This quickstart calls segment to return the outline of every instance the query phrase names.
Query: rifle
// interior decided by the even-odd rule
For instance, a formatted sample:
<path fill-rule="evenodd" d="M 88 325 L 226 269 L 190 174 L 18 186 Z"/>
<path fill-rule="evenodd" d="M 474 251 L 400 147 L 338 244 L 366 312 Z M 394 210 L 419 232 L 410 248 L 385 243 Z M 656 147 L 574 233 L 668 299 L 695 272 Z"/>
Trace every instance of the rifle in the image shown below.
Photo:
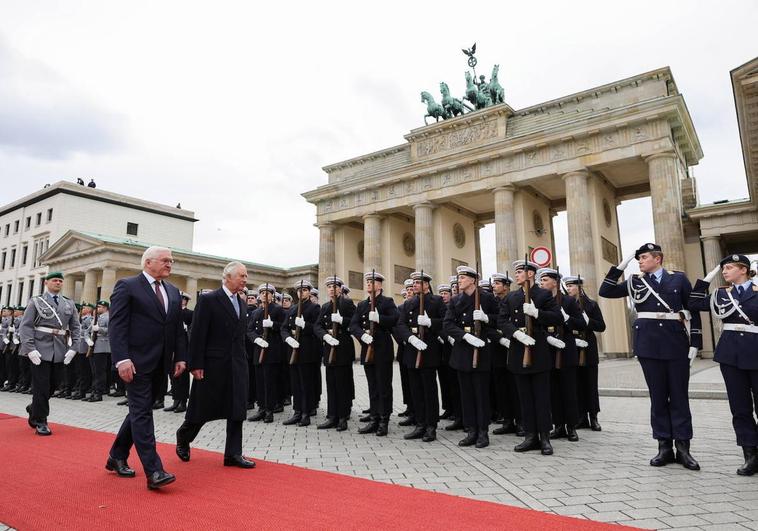
<path fill-rule="evenodd" d="M 421 289 L 419 295 L 419 308 L 418 315 L 420 316 L 424 314 L 424 298 L 423 285 L 424 281 L 423 268 L 421 271 Z M 421 350 L 417 350 L 417 354 L 415 364 L 415 368 L 418 369 L 421 367 L 423 355 Z M 424 334 L 424 328 L 420 325 L 418 325 L 418 338 L 423 342 Z"/>
<path fill-rule="evenodd" d="M 563 297 L 562 288 L 560 277 L 559 268 L 556 268 L 557 274 L 557 280 L 558 284 L 556 297 L 556 301 L 559 307 L 559 309 L 562 308 L 562 301 Z M 557 369 L 562 369 L 562 350 L 558 349 L 556 350 L 555 367 Z M 556 327 L 557 335 L 561 337 L 563 336 L 562 332 L 563 328 L 563 324 Z"/>
<path fill-rule="evenodd" d="M 93 330 L 94 326 L 98 323 L 98 318 L 97 309 L 95 309 L 92 318 L 92 324 L 90 329 L 91 331 L 90 336 L 91 342 L 92 340 L 92 345 L 88 346 L 88 349 L 85 357 L 90 358 L 94 353 L 94 346 L 97 339 L 97 332 Z"/>
<path fill-rule="evenodd" d="M 269 304 L 268 299 L 270 294 L 268 288 L 268 283 L 267 281 L 263 300 L 264 310 L 264 320 L 269 319 Z M 263 363 L 267 349 L 265 348 L 261 348 L 259 356 L 259 364 L 263 364 Z M 262 333 L 264 342 L 268 340 L 268 328 L 264 328 Z"/>
<path fill-rule="evenodd" d="M 476 266 L 477 277 L 475 281 L 474 308 L 476 310 L 481 310 L 480 297 L 480 291 L 478 282 L 479 280 L 479 264 L 477 261 Z M 472 367 L 474 369 L 478 368 L 479 352 L 479 348 L 475 347 L 473 352 Z M 475 320 L 473 324 L 474 324 L 474 336 L 479 338 L 481 334 L 481 321 Z"/>
<path fill-rule="evenodd" d="M 333 283 L 334 296 L 332 300 L 332 314 L 337 313 L 338 304 L 337 303 L 339 295 L 338 294 L 336 282 L 336 272 L 333 278 L 334 284 Z M 328 359 L 328 364 L 331 365 L 335 363 L 336 359 L 336 346 L 331 346 Z M 336 338 L 338 333 L 338 324 L 332 321 L 332 328 L 331 332 L 332 337 Z"/>
<path fill-rule="evenodd" d="M 372 269 L 372 287 L 370 295 L 370 311 L 375 311 L 375 269 Z M 374 346 L 373 341 L 367 347 L 365 359 L 365 364 L 373 363 L 374 351 Z M 375 331 L 375 323 L 371 320 L 369 327 L 369 335 L 374 337 Z"/>
<path fill-rule="evenodd" d="M 577 283 L 579 304 L 580 308 L 583 313 L 585 312 L 585 302 L 583 297 L 583 293 L 581 281 L 581 276 L 579 275 L 577 276 L 578 280 Z M 579 366 L 586 366 L 586 348 L 581 348 L 579 352 Z M 580 339 L 586 341 L 586 334 L 584 330 L 582 330 L 579 335 Z"/>
<path fill-rule="evenodd" d="M 298 293 L 298 298 L 297 317 L 302 317 L 302 300 L 303 280 L 301 279 L 299 292 Z M 290 359 L 289 364 L 292 365 L 297 364 L 299 348 L 293 348 Z M 300 328 L 296 326 L 294 334 L 294 339 L 299 342 L 300 336 Z"/>
<path fill-rule="evenodd" d="M 524 298 L 526 303 L 531 303 L 530 286 L 528 278 L 528 270 L 527 265 L 528 257 L 525 253 L 524 266 L 525 282 L 523 287 L 524 293 Z M 528 368 L 532 366 L 532 352 L 530 346 L 525 345 L 522 363 L 522 368 Z M 533 320 L 531 316 L 524 314 L 526 334 L 533 338 Z"/>

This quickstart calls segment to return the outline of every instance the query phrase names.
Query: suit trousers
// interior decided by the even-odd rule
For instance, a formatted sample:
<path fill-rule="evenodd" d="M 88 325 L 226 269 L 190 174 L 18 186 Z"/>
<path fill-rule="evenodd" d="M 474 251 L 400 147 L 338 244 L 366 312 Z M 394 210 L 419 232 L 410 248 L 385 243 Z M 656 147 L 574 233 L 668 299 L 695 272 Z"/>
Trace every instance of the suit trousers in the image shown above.
<path fill-rule="evenodd" d="M 490 380 L 490 372 L 478 371 L 471 372 L 461 371 L 457 371 L 460 393 L 463 423 L 465 427 L 476 432 L 481 432 L 485 433 L 488 431 L 491 415 L 490 392 L 489 388 Z"/>
<path fill-rule="evenodd" d="M 579 419 L 577 389 L 576 367 L 563 367 L 565 368 L 551 370 L 551 389 L 552 417 L 554 425 L 558 426 L 565 425 L 573 427 L 578 423 Z"/>
<path fill-rule="evenodd" d="M 190 383 L 190 371 L 185 371 L 177 378 L 172 378 L 172 383 L 171 388 L 173 401 L 178 402 L 187 401 L 189 397 Z"/>
<path fill-rule="evenodd" d="M 39 422 L 46 422 L 49 414 L 49 399 L 51 394 L 62 380 L 63 376 L 63 363 L 55 363 L 43 360 L 39 365 L 34 365 L 30 363 L 31 367 L 32 389 L 32 398 L 31 419 Z"/>
<path fill-rule="evenodd" d="M 226 438 L 224 456 L 228 457 L 242 456 L 242 421 L 232 420 L 226 419 Z M 203 422 L 192 422 L 186 419 L 177 431 L 177 443 L 181 443 L 188 444 L 192 443 L 205 423 Z"/>
<path fill-rule="evenodd" d="M 732 418 L 732 422 L 738 445 L 754 447 L 758 446 L 758 428 L 756 424 L 755 415 L 758 411 L 758 370 L 743 370 L 731 365 L 721 364 L 720 367 L 726 386 Z"/>
<path fill-rule="evenodd" d="M 95 353 L 90 357 L 93 379 L 93 393 L 96 394 L 103 395 L 107 394 L 107 375 L 110 370 L 109 365 L 110 357 L 110 353 L 104 352 L 99 353 Z"/>
<path fill-rule="evenodd" d="M 86 353 L 78 353 L 75 357 L 72 363 L 76 363 L 77 380 L 75 390 L 79 392 L 83 395 L 88 393 L 92 387 L 92 371 L 90 361 L 86 356 Z"/>
<path fill-rule="evenodd" d="M 521 407 L 522 424 L 526 433 L 543 433 L 548 432 L 552 429 L 550 388 L 550 370 L 536 373 L 516 374 L 516 379 Z"/>
<path fill-rule="evenodd" d="M 408 369 L 409 384 L 412 395 L 413 410 L 417 426 L 426 427 L 436 427 L 439 419 L 439 397 L 437 383 L 437 372 L 436 368 L 424 368 L 416 369 Z"/>
<path fill-rule="evenodd" d="M 327 417 L 338 419 L 346 419 L 350 414 L 352 403 L 352 392 L 351 383 L 352 365 L 344 366 L 326 366 L 326 373 L 327 395 Z"/>
<path fill-rule="evenodd" d="M 300 363 L 290 366 L 291 383 L 291 387 L 293 391 L 293 410 L 304 415 L 310 415 L 311 410 L 315 408 L 315 393 L 314 384 L 315 382 L 314 373 L 319 366 L 315 363 Z"/>
<path fill-rule="evenodd" d="M 688 393 L 689 373 L 689 360 L 685 357 L 677 360 L 664 360 L 648 358 L 638 358 L 649 390 L 651 402 L 651 423 L 654 438 L 660 440 L 691 440 L 693 435 L 692 422 Z"/>
<path fill-rule="evenodd" d="M 597 415 L 600 411 L 598 384 L 598 365 L 584 366 L 577 367 L 577 388 L 579 413 L 580 419 L 585 418 L 589 415 Z"/>

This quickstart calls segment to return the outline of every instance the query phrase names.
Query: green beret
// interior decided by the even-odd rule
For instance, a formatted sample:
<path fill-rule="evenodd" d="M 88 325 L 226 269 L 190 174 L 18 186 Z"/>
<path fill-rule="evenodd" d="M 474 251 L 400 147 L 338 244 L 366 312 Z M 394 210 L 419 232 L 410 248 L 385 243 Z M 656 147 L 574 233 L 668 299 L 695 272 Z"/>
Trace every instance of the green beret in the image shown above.
<path fill-rule="evenodd" d="M 19 306 L 15 307 L 15 310 L 21 311 L 25 311 L 25 306 Z"/>
<path fill-rule="evenodd" d="M 75 306 L 77 310 L 81 310 L 82 306 L 81 304 L 77 303 L 75 303 Z"/>
<path fill-rule="evenodd" d="M 44 280 L 48 280 L 57 278 L 62 280 L 64 277 L 62 272 L 49 272 L 44 278 Z"/>
<path fill-rule="evenodd" d="M 109 301 L 105 300 L 98 300 L 97 303 L 97 305 L 103 306 L 105 307 L 109 307 Z"/>
<path fill-rule="evenodd" d="M 82 305 L 84 307 L 88 307 L 94 310 L 96 307 L 94 304 L 90 303 L 83 302 Z"/>

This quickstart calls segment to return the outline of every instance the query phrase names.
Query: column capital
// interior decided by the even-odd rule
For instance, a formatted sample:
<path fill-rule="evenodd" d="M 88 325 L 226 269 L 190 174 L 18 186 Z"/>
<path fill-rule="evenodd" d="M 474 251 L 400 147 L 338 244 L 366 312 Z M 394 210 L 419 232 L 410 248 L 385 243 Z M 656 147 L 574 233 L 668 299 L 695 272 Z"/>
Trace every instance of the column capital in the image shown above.
<path fill-rule="evenodd" d="M 365 215 L 361 218 L 365 220 L 368 219 L 382 219 L 385 217 L 382 215 L 374 212 L 374 213 L 365 214 Z"/>
<path fill-rule="evenodd" d="M 700 238 L 703 242 L 710 241 L 715 241 L 720 242 L 721 237 L 719 236 L 701 236 Z"/>
<path fill-rule="evenodd" d="M 336 229 L 336 223 L 327 221 L 327 222 L 316 223 L 316 227 L 320 230 L 324 229 L 328 230 L 332 230 L 332 231 Z"/>
<path fill-rule="evenodd" d="M 415 211 L 420 208 L 426 208 L 433 209 L 437 207 L 437 205 L 430 201 L 421 201 L 423 202 L 416 203 L 412 205 L 413 210 Z"/>
<path fill-rule="evenodd" d="M 507 184 L 505 185 L 499 186 L 494 188 L 492 192 L 505 191 L 516 192 L 518 188 L 516 185 L 512 184 Z"/>
<path fill-rule="evenodd" d="M 643 155 L 643 158 L 646 163 L 649 163 L 654 160 L 661 158 L 670 158 L 674 159 L 678 158 L 677 154 L 672 150 L 662 151 L 662 152 L 647 154 Z"/>
<path fill-rule="evenodd" d="M 561 179 L 565 181 L 568 178 L 574 176 L 582 177 L 588 179 L 591 175 L 588 169 L 584 168 L 580 168 L 582 169 L 573 170 L 565 173 L 561 175 Z"/>

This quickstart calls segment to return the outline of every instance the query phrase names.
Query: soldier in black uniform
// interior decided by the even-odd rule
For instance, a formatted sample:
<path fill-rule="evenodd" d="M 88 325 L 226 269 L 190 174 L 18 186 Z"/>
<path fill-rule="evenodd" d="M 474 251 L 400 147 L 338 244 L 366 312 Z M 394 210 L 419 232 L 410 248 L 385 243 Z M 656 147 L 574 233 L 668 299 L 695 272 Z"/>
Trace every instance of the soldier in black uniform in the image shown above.
<path fill-rule="evenodd" d="M 314 384 L 315 380 L 313 372 L 317 371 L 321 358 L 321 343 L 314 333 L 313 326 L 318 320 L 321 307 L 311 301 L 312 284 L 305 279 L 295 284 L 300 301 L 299 306 L 294 304 L 287 314 L 286 324 L 281 329 L 282 338 L 288 346 L 287 351 L 287 358 L 291 367 L 290 372 L 293 395 L 293 415 L 282 424 L 287 425 L 296 424 L 301 427 L 310 426 L 310 417 L 315 414 L 316 405 Z"/>
<path fill-rule="evenodd" d="M 448 306 L 444 320 L 444 333 L 454 339 L 450 365 L 457 371 L 460 390 L 463 423 L 468 435 L 457 444 L 461 446 L 470 446 L 475 444 L 477 448 L 483 448 L 489 445 L 488 429 L 491 415 L 489 385 L 491 365 L 491 349 L 490 340 L 496 340 L 497 333 L 495 329 L 498 310 L 496 298 L 486 291 L 480 291 L 480 309 L 475 309 L 475 291 L 479 289 L 477 284 L 478 274 L 476 270 L 467 266 L 459 266 L 457 269 L 460 294 L 454 297 Z M 475 335 L 475 321 L 481 322 L 481 334 Z M 474 362 L 475 355 L 478 359 L 475 367 Z"/>
<path fill-rule="evenodd" d="M 171 406 L 164 408 L 164 411 L 172 411 L 176 413 L 186 412 L 190 389 L 190 371 L 187 370 L 182 372 L 177 378 L 172 377 L 171 393 L 173 402 Z M 193 316 L 194 311 L 188 308 L 188 304 L 192 297 L 187 293 L 181 292 L 182 303 L 181 317 L 189 345 L 189 333 L 190 335 Z M 246 311 L 250 315 L 250 307 Z M 245 342 L 248 341 L 246 336 Z"/>
<path fill-rule="evenodd" d="M 518 452 L 540 449 L 543 455 L 551 455 L 553 451 L 549 436 L 552 425 L 550 395 L 550 371 L 554 363 L 547 339 L 547 327 L 561 324 L 562 320 L 560 309 L 552 294 L 534 284 L 537 265 L 531 261 L 518 260 L 513 263 L 515 280 L 521 289 L 510 292 L 500 305 L 498 325 L 504 336 L 509 340 L 508 369 L 515 374 L 521 407 L 521 417 L 525 434 L 525 440 L 513 449 Z M 525 348 L 529 348 L 531 355 L 531 364 L 524 365 Z M 530 285 L 530 303 L 525 302 L 524 285 Z M 526 317 L 531 318 L 532 326 L 531 335 L 527 334 Z"/>
<path fill-rule="evenodd" d="M 294 370 L 289 363 L 289 358 L 283 354 L 282 359 L 282 366 L 280 372 L 280 382 L 279 389 L 280 397 L 274 413 L 283 412 L 283 406 L 292 405 L 292 389 L 291 385 L 292 379 L 291 374 Z M 286 315 L 292 307 L 293 301 L 292 295 L 283 289 L 281 296 L 281 306 L 284 310 Z M 284 348 L 286 349 L 286 344 Z"/>
<path fill-rule="evenodd" d="M 538 271 L 541 287 L 550 292 L 559 304 L 563 322 L 557 326 L 549 326 L 547 340 L 551 347 L 554 362 L 551 374 L 551 391 L 553 430 L 550 434 L 551 440 L 566 437 L 571 443 L 579 440 L 575 427 L 579 420 L 576 369 L 578 365 L 578 353 L 574 332 L 586 329 L 586 324 L 576 300 L 562 294 L 561 276 L 556 269 L 545 268 Z"/>
<path fill-rule="evenodd" d="M 575 341 L 579 354 L 579 364 L 577 368 L 577 385 L 578 403 L 580 420 L 576 427 L 580 429 L 590 428 L 594 431 L 602 431 L 597 416 L 600 410 L 598 386 L 598 368 L 599 360 L 597 338 L 595 334 L 605 332 L 606 326 L 599 304 L 588 297 L 582 288 L 583 280 L 578 276 L 568 276 L 563 278 L 569 295 L 575 298 L 583 312 L 583 318 L 587 326 L 583 331 L 574 331 Z"/>
<path fill-rule="evenodd" d="M 246 350 L 248 358 L 248 387 L 247 410 L 255 408 L 257 395 L 254 359 L 254 344 L 250 338 L 249 333 L 246 336 Z M 248 328 L 254 312 L 257 308 L 257 298 L 256 293 L 252 290 L 248 290 L 246 297 L 247 302 L 248 324 Z M 262 403 L 257 405 L 262 409 Z"/>
<path fill-rule="evenodd" d="M 382 285 L 385 278 L 380 273 L 369 272 L 364 275 L 367 297 L 358 304 L 350 324 L 350 332 L 361 343 L 361 362 L 364 366 L 369 389 L 371 422 L 359 430 L 360 434 L 376 433 L 377 436 L 386 436 L 388 432 L 388 424 L 392 409 L 392 384 L 394 351 L 391 332 L 398 319 L 398 310 L 393 300 L 383 294 Z M 373 359 L 367 363 L 366 357 L 370 346 L 373 351 Z M 372 292 L 375 300 L 375 309 L 371 312 L 371 296 Z M 372 322 L 374 326 L 373 335 L 371 329 Z"/>
<path fill-rule="evenodd" d="M 355 348 L 353 339 L 349 331 L 349 324 L 355 312 L 355 305 L 350 299 L 342 295 L 343 282 L 338 276 L 328 277 L 326 282 L 327 290 L 330 300 L 322 305 L 318 320 L 314 325 L 314 332 L 319 339 L 323 341 L 323 362 L 326 368 L 327 398 L 327 420 L 317 426 L 318 430 L 336 428 L 338 432 L 346 430 L 352 404 L 352 365 L 355 359 Z M 332 349 L 334 349 L 333 360 L 330 360 Z"/>
<path fill-rule="evenodd" d="M 407 300 L 400 310 L 396 329 L 403 346 L 403 358 L 402 363 L 407 368 L 416 423 L 415 429 L 403 437 L 408 440 L 421 438 L 425 442 L 435 441 L 439 412 L 439 398 L 436 375 L 442 360 L 442 345 L 437 341 L 442 330 L 442 322 L 446 309 L 441 297 L 431 293 L 430 284 L 431 276 L 421 272 L 413 272 L 410 277 L 413 282 L 413 296 Z M 419 311 L 422 297 L 424 305 L 424 312 Z"/>
<path fill-rule="evenodd" d="M 443 412 L 439 419 L 446 420 L 454 418 L 455 414 L 455 409 L 454 392 L 458 388 L 456 375 L 450 376 L 449 364 L 450 354 L 452 350 L 452 345 L 448 342 L 448 338 L 442 329 L 438 337 L 442 350 L 442 359 L 438 371 L 438 379 L 440 388 L 441 402 Z M 447 310 L 447 306 L 452 298 L 451 289 L 449 284 L 439 284 L 437 287 L 437 292 L 442 299 L 445 313 Z M 452 378 L 455 378 L 454 385 L 451 385 Z"/>
<path fill-rule="evenodd" d="M 275 288 L 270 284 L 261 284 L 258 288 L 258 292 L 263 300 L 248 321 L 248 337 L 254 345 L 253 356 L 254 372 L 256 380 L 256 397 L 259 408 L 256 414 L 249 417 L 248 421 L 263 421 L 267 423 L 273 422 L 273 416 L 279 404 L 280 396 L 281 371 L 285 352 L 284 344 L 280 331 L 286 320 L 286 314 L 283 308 L 274 302 Z M 265 319 L 266 304 L 268 304 L 269 317 Z"/>
<path fill-rule="evenodd" d="M 395 358 L 399 365 L 399 372 L 401 380 L 402 399 L 406 407 L 405 411 L 401 412 L 398 417 L 407 417 L 399 422 L 399 426 L 411 426 L 416 424 L 415 413 L 413 409 L 413 399 L 409 381 L 408 367 L 403 362 L 403 357 L 404 345 L 403 340 L 400 336 L 399 326 L 400 318 L 393 329 L 392 335 L 397 345 L 396 355 Z M 398 315 L 402 316 L 407 303 L 413 296 L 413 280 L 409 278 L 404 281 L 404 287 L 402 293 L 404 301 L 398 308 Z M 370 414 L 364 419 L 370 422 Z"/>

